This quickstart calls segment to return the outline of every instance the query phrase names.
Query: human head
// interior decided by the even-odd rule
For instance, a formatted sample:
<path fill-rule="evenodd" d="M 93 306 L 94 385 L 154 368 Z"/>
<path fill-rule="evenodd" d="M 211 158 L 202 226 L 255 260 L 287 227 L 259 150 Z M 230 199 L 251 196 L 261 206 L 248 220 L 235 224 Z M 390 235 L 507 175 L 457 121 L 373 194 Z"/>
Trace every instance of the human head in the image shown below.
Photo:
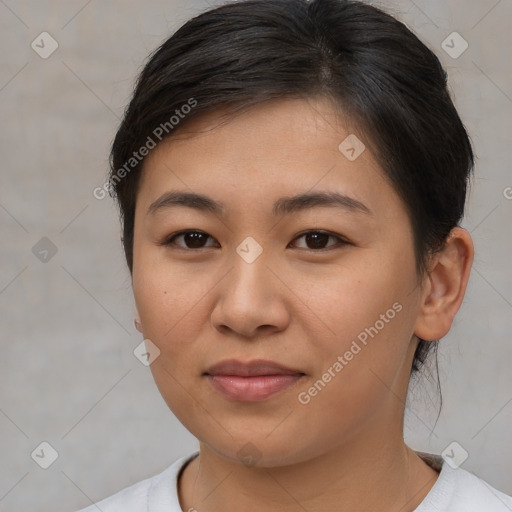
<path fill-rule="evenodd" d="M 401 22 L 372 6 L 356 1 L 321 0 L 249 0 L 221 6 L 200 15 L 186 23 L 153 54 L 140 75 L 133 97 L 115 139 L 111 154 L 111 183 L 121 211 L 125 256 L 131 272 L 133 264 L 133 234 L 136 197 L 144 159 L 133 161 L 133 153 L 144 147 L 151 148 L 162 139 L 176 134 L 190 121 L 206 113 L 224 110 L 227 116 L 269 99 L 292 97 L 327 96 L 365 135 L 365 143 L 374 151 L 386 175 L 408 208 L 413 228 L 418 274 L 424 273 L 429 256 L 442 246 L 450 230 L 459 223 L 463 215 L 467 181 L 473 165 L 473 156 L 469 139 L 449 95 L 445 72 L 436 56 Z M 420 340 L 412 369 L 417 370 L 434 344 Z M 131 159 L 134 164 L 120 172 Z"/>

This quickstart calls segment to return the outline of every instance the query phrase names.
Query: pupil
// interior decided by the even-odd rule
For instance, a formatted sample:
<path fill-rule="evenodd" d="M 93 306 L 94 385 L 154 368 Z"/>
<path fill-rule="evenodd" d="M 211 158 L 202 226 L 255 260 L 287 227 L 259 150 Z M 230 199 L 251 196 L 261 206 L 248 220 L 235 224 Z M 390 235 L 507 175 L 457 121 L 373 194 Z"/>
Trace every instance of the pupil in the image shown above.
<path fill-rule="evenodd" d="M 189 233 L 185 234 L 185 239 L 186 245 L 190 245 L 193 247 L 202 247 L 202 243 L 200 243 L 205 241 L 200 238 L 205 236 L 201 233 L 195 232 L 191 232 L 193 233 Z"/>
<path fill-rule="evenodd" d="M 328 237 L 328 235 L 327 234 L 319 233 L 312 233 L 306 235 L 307 242 L 308 246 L 312 244 L 309 243 L 312 242 L 313 247 L 311 248 L 322 248 L 324 245 L 324 243 Z"/>

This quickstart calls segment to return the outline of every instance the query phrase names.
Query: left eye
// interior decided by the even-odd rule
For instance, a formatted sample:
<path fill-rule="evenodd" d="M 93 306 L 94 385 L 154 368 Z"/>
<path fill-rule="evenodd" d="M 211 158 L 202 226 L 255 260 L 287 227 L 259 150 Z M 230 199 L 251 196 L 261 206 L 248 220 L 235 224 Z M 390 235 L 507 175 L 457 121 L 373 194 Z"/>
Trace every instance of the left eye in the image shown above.
<path fill-rule="evenodd" d="M 299 240 L 303 238 L 307 247 L 298 247 L 313 250 L 320 250 L 329 248 L 335 245 L 344 245 L 348 243 L 347 241 L 340 237 L 326 232 L 316 231 L 309 231 L 298 236 L 295 240 Z M 335 243 L 330 245 L 326 245 L 329 239 L 334 239 L 338 241 L 338 244 Z M 308 247 L 308 245 L 312 245 L 312 247 Z"/>

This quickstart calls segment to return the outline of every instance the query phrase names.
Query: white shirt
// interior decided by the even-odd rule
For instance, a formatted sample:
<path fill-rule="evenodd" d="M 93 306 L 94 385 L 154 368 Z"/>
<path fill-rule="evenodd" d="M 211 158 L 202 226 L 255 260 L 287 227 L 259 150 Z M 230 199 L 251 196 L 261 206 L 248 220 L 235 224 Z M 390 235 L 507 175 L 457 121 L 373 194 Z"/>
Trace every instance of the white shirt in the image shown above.
<path fill-rule="evenodd" d="M 441 472 L 438 478 L 428 494 L 414 512 L 512 512 L 512 497 L 497 490 L 470 472 L 461 468 L 454 469 L 439 456 L 416 452 L 430 465 Z M 158 475 L 139 482 L 126 488 L 111 496 L 78 512 L 112 512 L 183 512 L 179 503 L 177 490 L 178 478 L 181 469 L 193 458 L 197 456 L 197 452 L 193 454 L 179 459 Z"/>

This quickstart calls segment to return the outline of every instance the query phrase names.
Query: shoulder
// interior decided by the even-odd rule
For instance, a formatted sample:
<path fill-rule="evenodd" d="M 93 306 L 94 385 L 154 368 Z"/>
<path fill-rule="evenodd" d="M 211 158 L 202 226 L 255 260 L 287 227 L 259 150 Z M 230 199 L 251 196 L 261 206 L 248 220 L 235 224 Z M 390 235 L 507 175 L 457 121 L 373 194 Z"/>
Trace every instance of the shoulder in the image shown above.
<path fill-rule="evenodd" d="M 503 493 L 469 471 L 459 468 L 452 468 L 446 461 L 443 465 L 438 479 L 424 500 L 414 512 L 480 512 L 484 510 L 488 512 L 512 512 L 512 497 Z"/>
<path fill-rule="evenodd" d="M 512 511 L 512 497 L 507 495 L 493 487 L 485 481 L 467 470 L 450 468 L 450 471 L 455 472 L 454 481 L 454 494 L 453 505 L 449 508 L 454 512 L 482 511 L 491 512 L 508 512 Z"/>
<path fill-rule="evenodd" d="M 177 481 L 180 471 L 186 464 L 191 459 L 197 455 L 193 454 L 179 459 L 172 464 L 160 473 L 152 477 L 138 482 L 121 490 L 115 494 L 76 512 L 98 512 L 98 509 L 104 512 L 181 512 L 177 492 Z"/>

